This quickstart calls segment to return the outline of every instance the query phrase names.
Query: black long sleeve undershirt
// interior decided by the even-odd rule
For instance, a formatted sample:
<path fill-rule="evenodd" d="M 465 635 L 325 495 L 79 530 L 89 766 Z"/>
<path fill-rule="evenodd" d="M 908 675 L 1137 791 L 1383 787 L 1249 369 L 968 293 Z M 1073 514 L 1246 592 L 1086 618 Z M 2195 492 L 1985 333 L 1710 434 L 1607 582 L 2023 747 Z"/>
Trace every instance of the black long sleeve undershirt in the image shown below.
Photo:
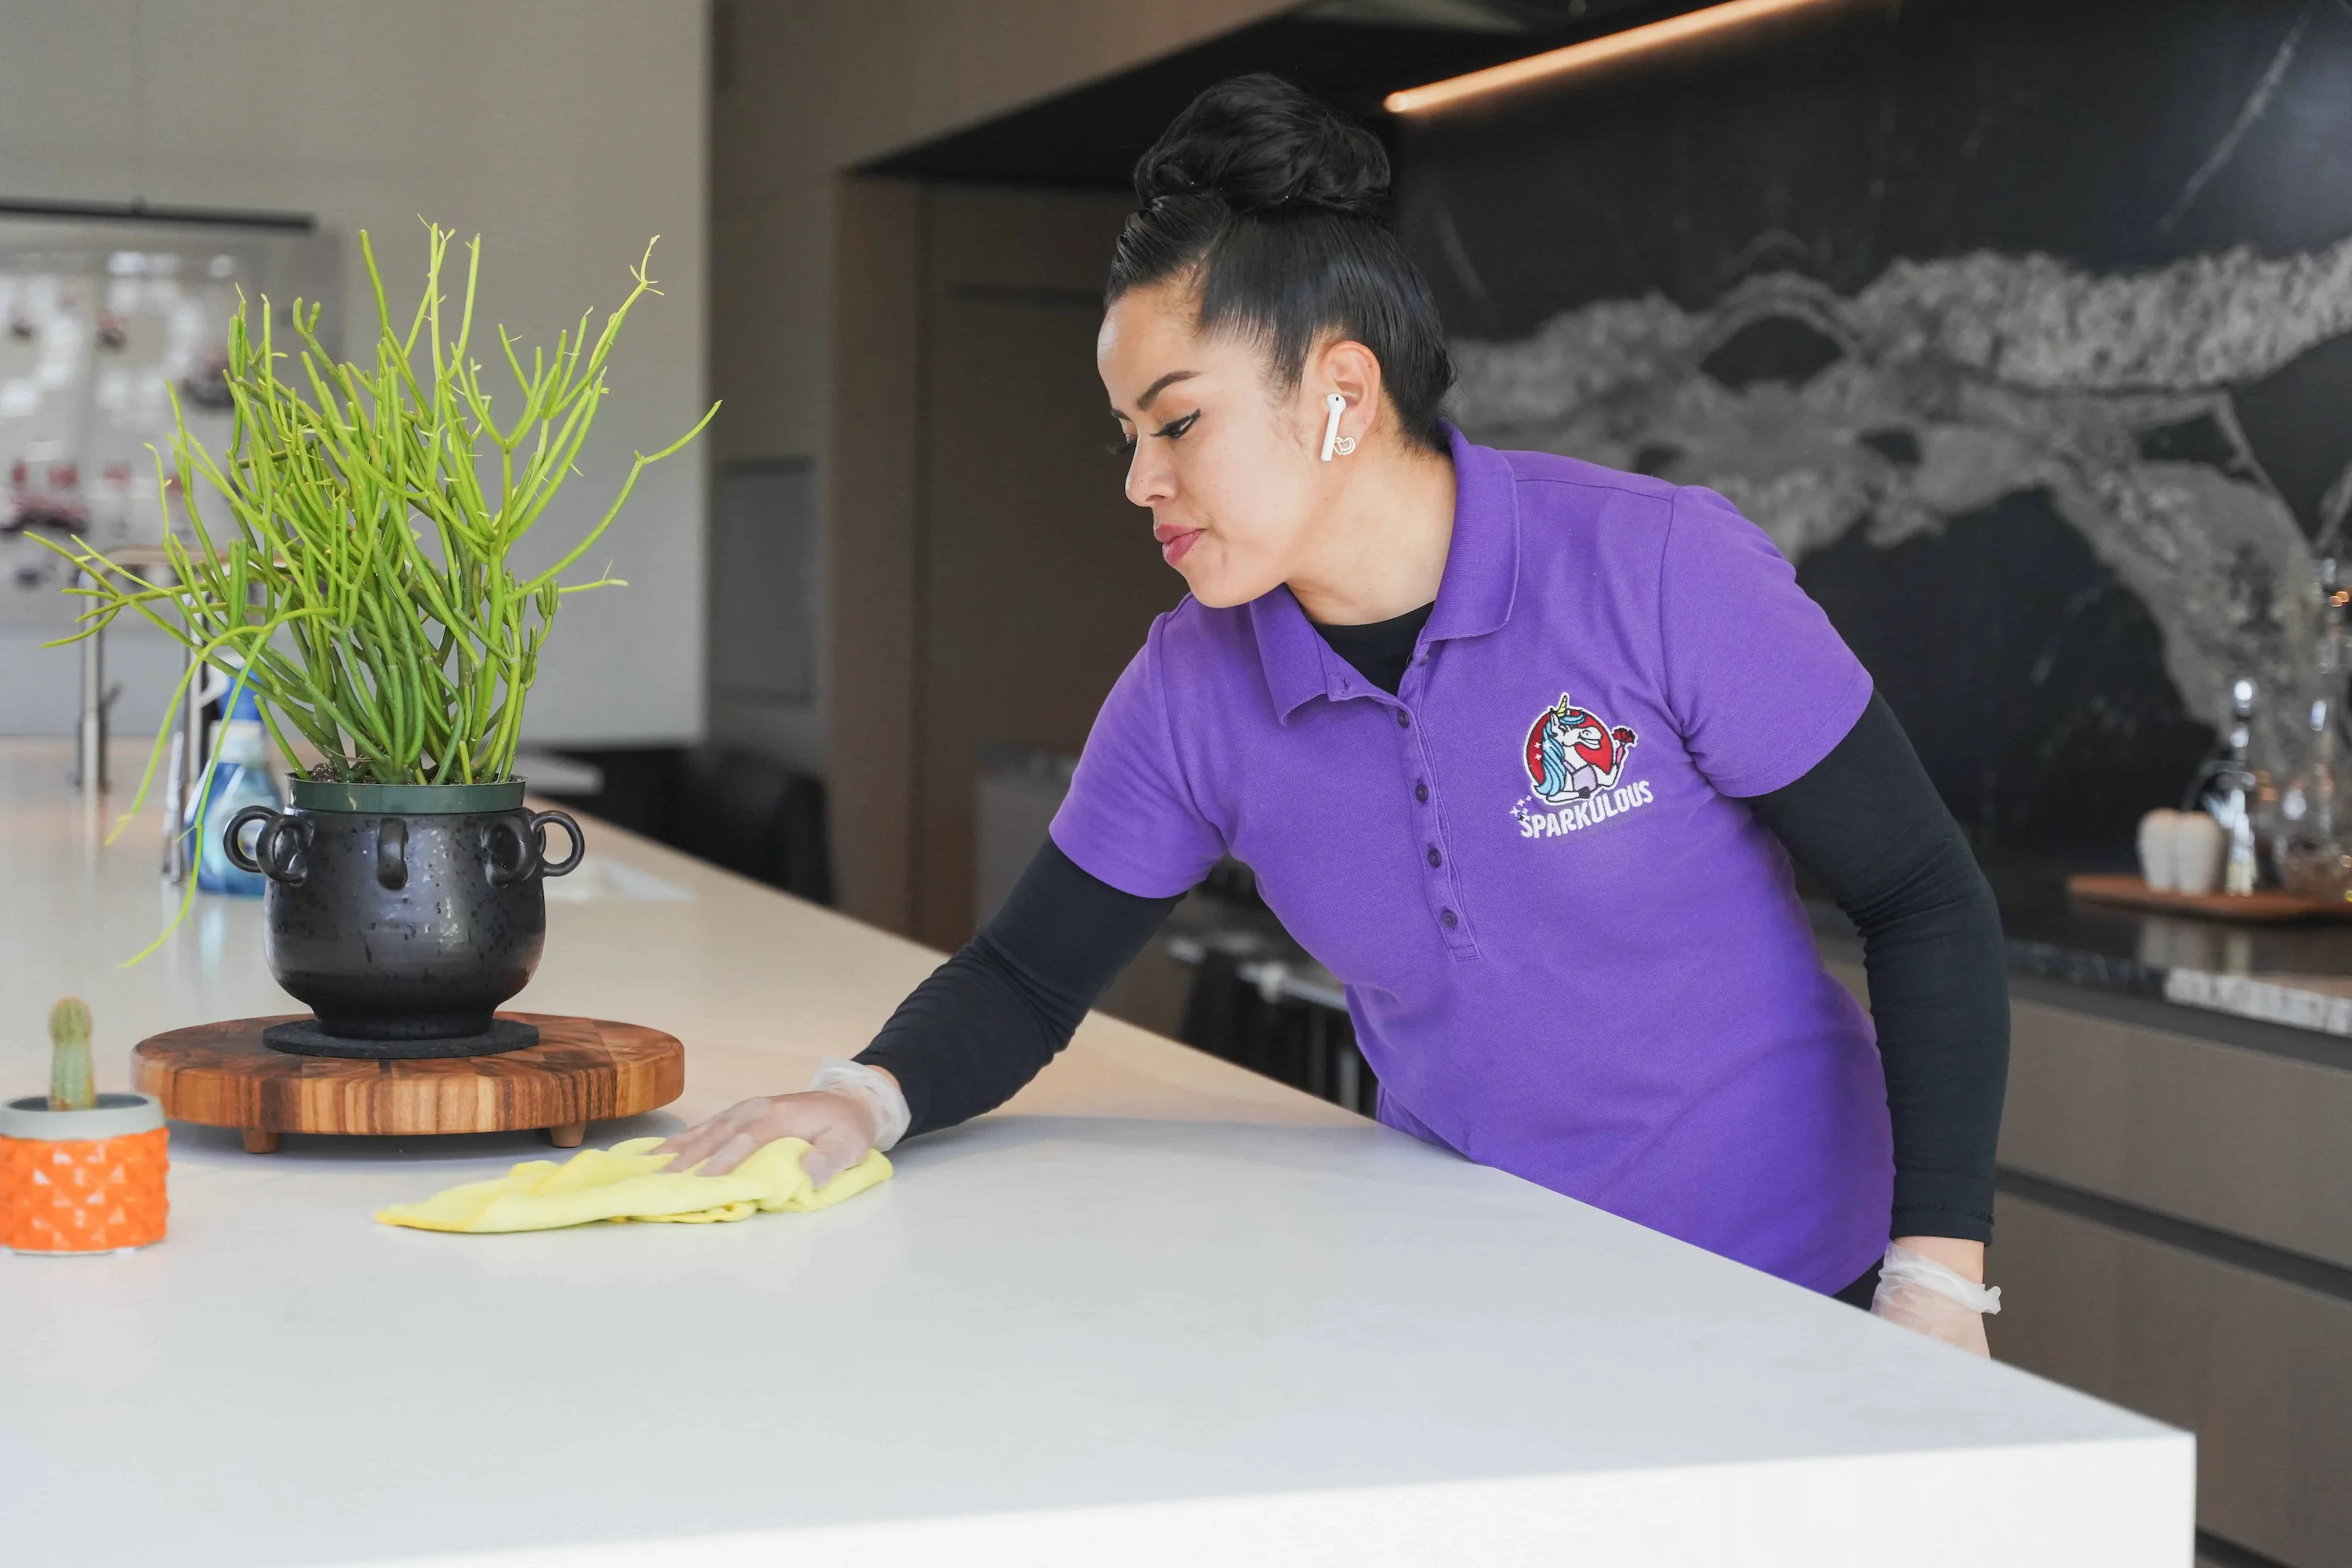
<path fill-rule="evenodd" d="M 1875 695 L 1863 716 L 1831 754 L 1792 784 L 1747 803 L 1797 862 L 1822 882 L 1861 931 L 1892 1121 L 1895 1177 L 1890 1234 L 1990 1239 L 1994 1154 L 2006 1077 L 2009 1018 L 2002 932 L 1990 889 L 1893 714 Z M 916 1134 L 953 1125 L 1003 1103 L 1065 1047 L 1087 1010 L 1147 942 L 1179 900 L 1137 898 L 1095 879 L 1047 840 L 988 926 L 916 989 L 857 1059 L 887 1068 L 903 1087 Z M 1427 609 L 1370 627 L 1324 628 L 1330 644 L 1371 680 L 1394 694 Z"/>
<path fill-rule="evenodd" d="M 2011 1026 L 2004 938 L 1995 899 L 1958 827 L 1932 785 L 1892 710 L 1875 694 L 1846 738 L 1800 780 L 1746 803 L 1796 861 L 1823 885 L 1862 934 L 1870 1003 L 1885 1079 L 1895 1169 L 1890 1235 L 1991 1239 L 1995 1155 L 2006 1084 Z"/>
<path fill-rule="evenodd" d="M 909 1106 L 909 1136 L 953 1125 L 999 1106 L 1035 1076 L 1067 1043 L 1088 1009 L 1150 938 L 1181 898 L 1146 899 L 1115 889 L 1079 868 L 1049 838 L 1034 858 L 995 917 L 908 997 L 857 1060 L 884 1068 L 897 1078 Z"/>

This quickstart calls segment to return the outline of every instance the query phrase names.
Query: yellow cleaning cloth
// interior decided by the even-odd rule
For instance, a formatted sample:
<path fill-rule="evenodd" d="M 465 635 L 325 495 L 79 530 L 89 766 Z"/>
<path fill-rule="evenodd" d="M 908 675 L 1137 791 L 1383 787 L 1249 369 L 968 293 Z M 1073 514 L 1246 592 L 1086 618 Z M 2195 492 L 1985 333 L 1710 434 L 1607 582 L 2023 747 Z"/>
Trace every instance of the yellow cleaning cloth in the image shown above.
<path fill-rule="evenodd" d="M 380 1223 L 447 1232 L 503 1233 L 556 1228 L 599 1221 L 651 1221 L 700 1224 L 744 1219 L 756 1211 L 810 1211 L 835 1205 L 891 1177 L 892 1165 L 877 1149 L 818 1189 L 801 1168 L 800 1156 L 810 1145 L 798 1138 L 781 1139 L 761 1147 L 730 1173 L 714 1177 L 665 1171 L 672 1156 L 651 1153 L 664 1140 L 650 1137 L 626 1141 L 604 1151 L 584 1150 L 562 1163 L 544 1159 L 518 1163 L 506 1177 L 453 1187 L 419 1204 L 390 1205 L 375 1215 Z"/>

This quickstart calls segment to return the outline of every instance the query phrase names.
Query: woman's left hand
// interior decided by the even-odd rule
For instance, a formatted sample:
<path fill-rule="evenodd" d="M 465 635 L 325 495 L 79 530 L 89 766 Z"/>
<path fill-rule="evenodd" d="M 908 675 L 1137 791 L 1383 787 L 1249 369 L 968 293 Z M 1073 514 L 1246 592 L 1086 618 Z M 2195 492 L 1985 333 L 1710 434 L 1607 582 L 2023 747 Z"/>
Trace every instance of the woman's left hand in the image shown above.
<path fill-rule="evenodd" d="M 1872 1314 L 1979 1355 L 1990 1356 L 1983 1318 L 1999 1310 L 1999 1291 L 1982 1289 L 1983 1244 L 1948 1237 L 1907 1237 L 1896 1239 L 1889 1247 L 1871 1309 Z"/>

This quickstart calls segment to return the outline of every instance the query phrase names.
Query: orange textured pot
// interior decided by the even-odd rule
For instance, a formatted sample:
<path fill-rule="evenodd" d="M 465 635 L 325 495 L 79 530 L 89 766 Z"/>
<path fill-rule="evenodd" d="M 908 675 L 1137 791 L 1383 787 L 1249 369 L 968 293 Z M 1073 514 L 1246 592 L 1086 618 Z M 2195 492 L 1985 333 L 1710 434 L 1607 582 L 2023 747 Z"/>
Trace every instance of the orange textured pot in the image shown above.
<path fill-rule="evenodd" d="M 160 1103 L 147 1094 L 100 1094 L 95 1110 L 52 1111 L 42 1095 L 0 1104 L 0 1247 L 19 1254 L 97 1255 L 144 1247 L 163 1239 L 168 1214 L 168 1136 Z"/>

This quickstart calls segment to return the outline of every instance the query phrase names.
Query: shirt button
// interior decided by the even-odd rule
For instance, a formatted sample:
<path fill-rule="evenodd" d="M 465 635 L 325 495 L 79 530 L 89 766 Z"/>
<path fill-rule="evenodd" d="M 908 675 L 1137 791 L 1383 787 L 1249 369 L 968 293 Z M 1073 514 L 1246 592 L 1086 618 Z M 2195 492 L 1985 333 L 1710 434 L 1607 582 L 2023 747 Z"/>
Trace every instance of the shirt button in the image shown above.
<path fill-rule="evenodd" d="M 1429 791 L 1425 782 L 1416 783 L 1414 791 L 1416 801 L 1426 804 L 1429 798 Z"/>
<path fill-rule="evenodd" d="M 1456 928 L 1459 923 L 1458 914 L 1449 907 L 1441 910 L 1440 918 L 1443 924 L 1449 930 Z"/>
<path fill-rule="evenodd" d="M 1402 710 L 1396 711 L 1396 721 L 1399 728 L 1407 729 L 1411 727 L 1412 721 L 1410 715 Z"/>
<path fill-rule="evenodd" d="M 1439 848 L 1433 845 L 1427 851 L 1427 858 L 1429 865 L 1433 868 L 1440 867 L 1443 862 L 1443 857 Z"/>

